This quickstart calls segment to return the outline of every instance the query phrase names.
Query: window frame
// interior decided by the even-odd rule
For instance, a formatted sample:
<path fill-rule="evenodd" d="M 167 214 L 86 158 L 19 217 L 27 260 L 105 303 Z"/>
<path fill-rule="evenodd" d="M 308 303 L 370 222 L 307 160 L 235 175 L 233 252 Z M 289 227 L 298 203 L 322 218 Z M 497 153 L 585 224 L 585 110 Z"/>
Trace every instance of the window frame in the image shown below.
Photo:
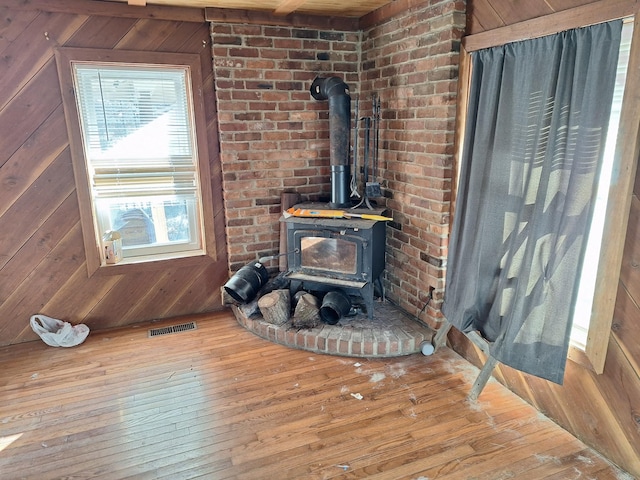
<path fill-rule="evenodd" d="M 458 93 L 458 111 L 456 120 L 454 161 L 450 218 L 455 214 L 459 166 L 462 154 L 471 77 L 471 52 L 516 41 L 545 36 L 567 30 L 633 16 L 634 28 L 614 159 L 612 180 L 606 209 L 604 230 L 598 265 L 594 297 L 586 347 L 584 351 L 570 345 L 568 358 L 573 361 L 598 374 L 603 373 L 611 332 L 623 252 L 640 147 L 640 76 L 636 75 L 640 68 L 640 17 L 637 13 L 637 7 L 634 0 L 622 0 L 614 8 L 604 0 L 517 24 L 464 37 L 461 45 Z"/>
<path fill-rule="evenodd" d="M 152 268 L 166 267 L 166 261 L 172 261 L 174 266 L 191 265 L 208 259 L 217 260 L 213 219 L 214 215 L 212 197 L 211 180 L 207 142 L 206 117 L 204 108 L 201 60 L 198 54 L 158 52 L 145 52 L 122 50 L 109 50 L 85 48 L 60 47 L 55 49 L 55 54 L 67 128 L 80 214 L 80 221 L 86 258 L 87 272 L 89 277 L 97 273 L 104 274 L 119 274 Z M 150 259 L 139 258 L 128 262 L 108 265 L 102 261 L 101 243 L 96 226 L 91 190 L 91 180 L 86 161 L 74 86 L 73 74 L 73 62 L 141 66 L 176 66 L 188 68 L 191 81 L 191 89 L 199 182 L 201 207 L 203 217 L 202 221 L 203 253 L 179 253 L 154 256 Z"/>

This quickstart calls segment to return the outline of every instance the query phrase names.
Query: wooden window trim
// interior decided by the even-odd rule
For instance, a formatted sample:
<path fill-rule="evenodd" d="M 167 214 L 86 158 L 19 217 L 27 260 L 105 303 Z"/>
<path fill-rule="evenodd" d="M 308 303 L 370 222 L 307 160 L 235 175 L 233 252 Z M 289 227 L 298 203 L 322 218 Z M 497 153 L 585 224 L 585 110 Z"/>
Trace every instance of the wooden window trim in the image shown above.
<path fill-rule="evenodd" d="M 510 25 L 464 37 L 461 43 L 467 52 L 498 46 L 517 41 L 541 37 L 576 28 L 584 27 L 617 19 L 634 16 L 638 13 L 640 6 L 637 0 L 601 0 L 596 2 Z"/>
<path fill-rule="evenodd" d="M 458 110 L 456 122 L 456 142 L 453 198 L 450 216 L 454 215 L 457 183 L 467 113 L 471 66 L 470 53 L 477 50 L 506 44 L 511 42 L 540 37 L 564 31 L 622 18 L 634 16 L 634 29 L 624 97 L 614 161 L 612 181 L 608 200 L 601 253 L 599 259 L 593 307 L 585 352 L 571 346 L 568 354 L 569 359 L 599 374 L 603 373 L 611 331 L 627 227 L 640 148 L 640 25 L 639 4 L 637 0 L 601 0 L 601 1 L 501 28 L 464 37 L 461 46 L 458 94 Z"/>
<path fill-rule="evenodd" d="M 214 217 L 206 129 L 206 117 L 204 109 L 202 72 L 200 56 L 196 54 L 155 52 L 147 52 L 62 47 L 56 49 L 55 53 L 65 115 L 79 207 L 88 276 L 96 274 L 105 275 L 142 272 L 159 268 L 180 267 L 216 261 L 217 257 L 213 219 Z M 188 66 L 191 72 L 195 126 L 204 228 L 204 245 L 205 255 L 190 256 L 172 259 L 116 265 L 102 266 L 100 247 L 95 232 L 90 187 L 76 102 L 72 72 L 72 61 L 109 62 L 148 65 L 181 65 Z"/>

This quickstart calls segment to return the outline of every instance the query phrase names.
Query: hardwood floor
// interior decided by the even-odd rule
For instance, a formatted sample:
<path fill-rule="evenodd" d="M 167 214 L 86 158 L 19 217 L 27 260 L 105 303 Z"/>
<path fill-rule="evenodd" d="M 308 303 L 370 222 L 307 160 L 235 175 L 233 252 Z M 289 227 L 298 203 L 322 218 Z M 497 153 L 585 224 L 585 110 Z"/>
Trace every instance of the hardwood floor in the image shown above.
<path fill-rule="evenodd" d="M 465 399 L 478 370 L 448 348 L 428 357 L 418 354 L 403 357 L 371 360 L 313 354 L 271 343 L 241 328 L 229 311 L 152 324 L 152 328 L 196 321 L 197 330 L 148 338 L 148 325 L 92 333 L 83 345 L 67 349 L 47 347 L 42 341 L 0 348 L 0 477 L 4 479 L 102 478 L 107 479 L 326 479 L 330 478 L 405 479 L 632 479 L 492 379 L 476 403 Z"/>

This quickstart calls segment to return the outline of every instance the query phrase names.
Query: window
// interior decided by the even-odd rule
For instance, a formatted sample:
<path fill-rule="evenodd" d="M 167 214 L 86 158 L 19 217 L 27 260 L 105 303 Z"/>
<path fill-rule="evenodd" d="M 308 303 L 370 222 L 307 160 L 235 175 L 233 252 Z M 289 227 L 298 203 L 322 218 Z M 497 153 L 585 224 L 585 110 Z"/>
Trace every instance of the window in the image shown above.
<path fill-rule="evenodd" d="M 484 49 L 474 54 L 463 160 L 461 165 L 459 197 L 450 240 L 446 289 L 442 312 L 454 326 L 465 332 L 477 330 L 491 343 L 491 357 L 514 368 L 562 384 L 572 314 L 582 255 L 588 236 L 589 218 L 595 198 L 595 189 L 610 116 L 622 22 L 613 21 L 543 37 Z"/>
<path fill-rule="evenodd" d="M 101 241 L 109 231 L 117 231 L 122 238 L 123 254 L 122 264 L 137 264 L 161 260 L 207 255 L 207 237 L 213 237 L 204 219 L 212 217 L 206 137 L 198 139 L 197 124 L 204 125 L 204 109 L 196 94 L 201 91 L 200 62 L 198 55 L 148 52 L 143 53 L 67 48 L 59 48 L 56 53 L 72 153 L 89 274 L 107 264 Z"/>
<path fill-rule="evenodd" d="M 623 97 L 626 82 L 633 28 L 633 23 L 631 19 L 627 19 L 623 25 L 614 93 L 603 162 L 600 175 L 597 195 L 585 258 L 590 259 L 599 258 L 602 244 L 602 239 L 613 170 L 615 150 L 617 141 Z M 571 346 L 582 351 L 586 350 L 597 275 L 598 263 L 588 260 L 584 262 L 580 282 L 580 286 L 574 314 L 571 335 Z"/>
<path fill-rule="evenodd" d="M 621 107 L 611 178 L 608 187 L 608 198 L 603 216 L 604 222 L 600 252 L 594 257 L 589 255 L 586 260 L 597 269 L 593 290 L 593 303 L 588 302 L 590 317 L 584 325 L 589 331 L 582 338 L 580 349 L 572 345 L 569 350 L 569 358 L 597 373 L 602 373 L 606 358 L 617 291 L 625 236 L 638 157 L 637 152 L 640 133 L 637 128 L 640 114 L 638 95 L 639 81 L 637 76 L 627 75 Z M 461 139 L 465 134 L 465 122 L 471 74 L 470 53 L 481 49 L 526 39 L 545 36 L 561 31 L 632 16 L 637 12 L 631 4 L 618 6 L 604 10 L 598 2 L 592 5 L 584 6 L 579 15 L 572 9 L 556 13 L 552 22 L 547 16 L 528 21 L 525 29 L 519 23 L 491 31 L 465 37 L 461 47 L 460 81 L 459 86 L 459 107 L 456 138 L 456 158 L 458 162 L 462 154 Z M 633 32 L 625 25 L 626 33 L 632 36 L 629 59 L 629 73 L 638 69 L 637 56 L 632 54 L 640 44 L 640 30 L 639 21 L 636 15 L 632 20 Z M 456 203 L 454 199 L 451 211 L 455 215 Z"/>
<path fill-rule="evenodd" d="M 97 234 L 101 237 L 108 231 L 115 230 L 121 233 L 124 259 L 132 259 L 169 253 L 190 252 L 202 253 L 201 222 L 202 217 L 198 192 L 197 160 L 194 145 L 188 71 L 187 67 L 144 67 L 73 63 L 74 84 L 97 228 Z"/>

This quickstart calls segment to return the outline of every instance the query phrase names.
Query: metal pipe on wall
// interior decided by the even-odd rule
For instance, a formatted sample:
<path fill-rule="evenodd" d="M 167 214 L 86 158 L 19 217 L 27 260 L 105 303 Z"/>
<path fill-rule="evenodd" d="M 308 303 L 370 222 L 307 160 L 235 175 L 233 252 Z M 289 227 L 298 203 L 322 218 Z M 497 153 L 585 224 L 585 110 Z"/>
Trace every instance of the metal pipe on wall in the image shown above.
<path fill-rule="evenodd" d="M 313 98 L 317 100 L 328 100 L 329 106 L 330 152 L 331 180 L 331 207 L 341 207 L 349 205 L 349 194 L 350 172 L 349 154 L 351 121 L 351 99 L 348 85 L 341 79 L 337 77 L 316 78 L 311 85 L 310 92 Z"/>

